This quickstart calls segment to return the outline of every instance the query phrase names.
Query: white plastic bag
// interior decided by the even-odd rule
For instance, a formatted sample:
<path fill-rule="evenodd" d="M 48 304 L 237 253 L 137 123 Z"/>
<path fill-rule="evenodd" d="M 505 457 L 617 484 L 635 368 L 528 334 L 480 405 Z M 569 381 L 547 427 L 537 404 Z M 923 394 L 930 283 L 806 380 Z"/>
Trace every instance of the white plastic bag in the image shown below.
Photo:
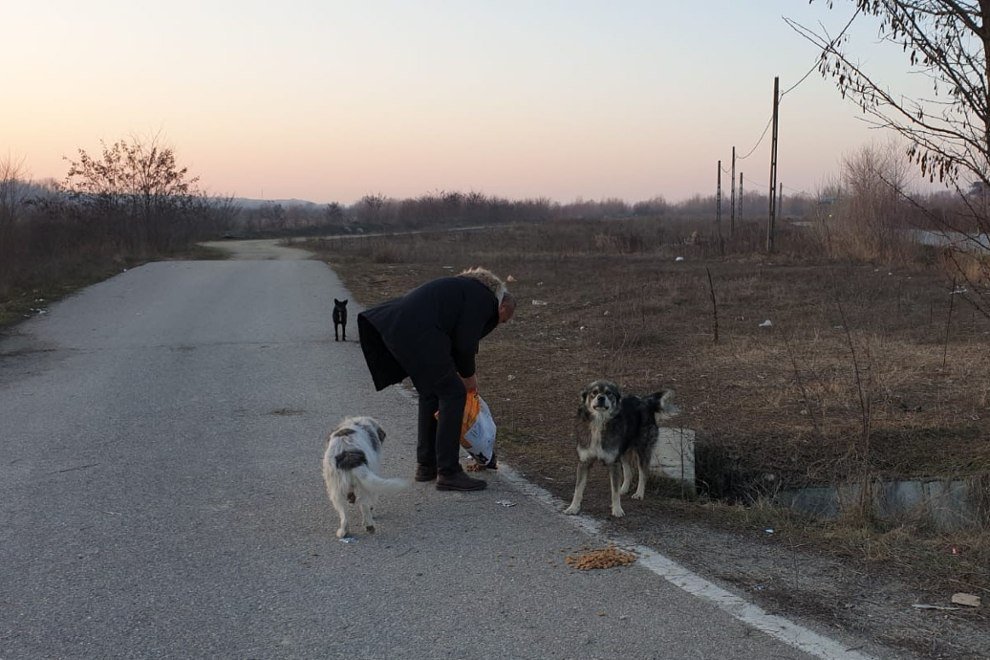
<path fill-rule="evenodd" d="M 475 390 L 468 393 L 462 425 L 461 445 L 476 462 L 481 465 L 489 465 L 493 460 L 496 435 L 496 426 L 490 410 L 487 404 Z"/>

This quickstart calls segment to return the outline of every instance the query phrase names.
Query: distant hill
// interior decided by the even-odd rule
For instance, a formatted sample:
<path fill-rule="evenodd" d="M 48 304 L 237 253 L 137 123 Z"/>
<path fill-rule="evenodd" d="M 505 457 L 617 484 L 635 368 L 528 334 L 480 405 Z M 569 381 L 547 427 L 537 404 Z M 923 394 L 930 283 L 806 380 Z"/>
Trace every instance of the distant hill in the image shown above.
<path fill-rule="evenodd" d="M 280 205 L 284 207 L 296 206 L 307 207 L 313 207 L 322 206 L 322 204 L 318 204 L 310 201 L 297 199 L 263 199 L 241 198 L 234 198 L 233 203 L 247 209 L 256 209 L 265 205 Z"/>

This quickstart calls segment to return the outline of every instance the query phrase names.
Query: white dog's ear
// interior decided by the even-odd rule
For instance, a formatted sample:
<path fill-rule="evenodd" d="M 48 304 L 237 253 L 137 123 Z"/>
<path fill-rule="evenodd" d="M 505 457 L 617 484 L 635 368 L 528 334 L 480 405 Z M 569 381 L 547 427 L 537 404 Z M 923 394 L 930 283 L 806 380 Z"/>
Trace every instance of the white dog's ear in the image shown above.
<path fill-rule="evenodd" d="M 375 424 L 375 429 L 377 433 L 380 444 L 385 440 L 386 434 L 384 430 L 379 424 Z"/>

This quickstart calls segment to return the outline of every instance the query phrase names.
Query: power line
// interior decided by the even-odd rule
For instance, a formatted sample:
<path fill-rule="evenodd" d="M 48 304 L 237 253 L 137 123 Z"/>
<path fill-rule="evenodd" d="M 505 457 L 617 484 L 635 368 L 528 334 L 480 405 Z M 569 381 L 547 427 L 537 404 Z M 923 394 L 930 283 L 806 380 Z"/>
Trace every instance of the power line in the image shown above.
<path fill-rule="evenodd" d="M 783 185 L 783 188 L 787 191 L 793 194 L 800 195 L 809 196 L 813 195 L 807 191 L 803 189 L 799 189 L 793 188 L 789 186 Z"/>
<path fill-rule="evenodd" d="M 837 42 L 841 40 L 859 14 L 862 12 L 861 8 L 857 8 L 852 16 L 837 36 L 828 43 L 827 49 L 832 50 Z M 782 98 L 801 84 L 819 67 L 821 61 L 824 57 L 825 48 L 822 53 L 816 62 L 801 79 L 781 94 Z M 794 29 L 797 24 L 788 19 L 783 19 Z"/>
<path fill-rule="evenodd" d="M 783 100 L 783 97 L 803 83 L 819 66 L 822 56 L 819 56 L 815 63 L 796 83 L 780 94 L 778 102 Z M 829 42 L 829 48 L 831 48 L 843 37 L 850 27 L 857 16 L 861 13 L 861 9 L 858 8 L 837 36 Z M 737 160 L 743 160 L 751 156 L 760 145 L 765 137 L 772 123 L 772 115 L 771 115 L 759 139 L 752 149 L 743 156 L 737 156 Z M 793 28 L 796 24 L 785 18 L 784 20 Z"/>
<path fill-rule="evenodd" d="M 781 99 L 796 88 L 806 80 L 819 66 L 818 62 L 816 62 L 801 79 L 785 91 L 781 93 Z"/>
<path fill-rule="evenodd" d="M 811 196 L 809 195 L 813 194 L 804 189 L 799 189 L 781 184 L 785 190 L 793 194 Z M 752 183 L 756 183 L 758 186 L 767 187 L 768 183 L 753 179 L 751 176 L 750 181 Z M 721 161 L 719 161 L 720 167 L 720 171 L 724 174 L 731 175 L 731 171 L 725 167 L 721 165 Z"/>
<path fill-rule="evenodd" d="M 755 185 L 757 187 L 767 188 L 768 184 L 764 181 L 757 180 L 752 177 L 747 177 L 747 183 L 751 186 Z"/>
<path fill-rule="evenodd" d="M 737 160 L 743 160 L 749 157 L 759 147 L 766 135 L 766 134 L 770 127 L 772 122 L 772 114 L 759 139 L 752 149 L 744 156 L 737 156 Z"/>

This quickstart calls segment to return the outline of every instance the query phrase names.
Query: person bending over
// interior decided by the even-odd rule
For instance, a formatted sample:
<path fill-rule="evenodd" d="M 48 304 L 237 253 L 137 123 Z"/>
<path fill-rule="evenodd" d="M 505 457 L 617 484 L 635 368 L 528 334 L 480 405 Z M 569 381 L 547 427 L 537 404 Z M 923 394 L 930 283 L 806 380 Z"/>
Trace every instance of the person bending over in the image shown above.
<path fill-rule="evenodd" d="M 419 395 L 416 481 L 436 481 L 437 490 L 471 491 L 484 489 L 488 482 L 467 476 L 459 462 L 460 433 L 467 392 L 478 388 L 475 360 L 480 341 L 499 324 L 511 320 L 516 302 L 502 281 L 487 269 L 473 268 L 454 276 L 436 279 L 420 285 L 402 296 L 368 309 L 357 316 L 360 345 L 377 391 L 410 378 Z"/>

